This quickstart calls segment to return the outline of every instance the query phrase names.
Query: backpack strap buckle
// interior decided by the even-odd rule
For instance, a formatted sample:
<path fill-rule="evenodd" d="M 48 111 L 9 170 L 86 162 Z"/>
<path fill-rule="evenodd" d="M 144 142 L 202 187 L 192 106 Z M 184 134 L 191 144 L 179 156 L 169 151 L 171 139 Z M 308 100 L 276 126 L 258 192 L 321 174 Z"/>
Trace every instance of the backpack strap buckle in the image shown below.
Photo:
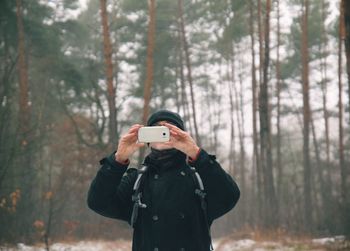
<path fill-rule="evenodd" d="M 133 190 L 134 192 L 132 196 L 132 200 L 134 203 L 130 223 L 131 226 L 134 227 L 136 221 L 138 216 L 138 212 L 139 208 L 146 208 L 147 206 L 146 204 L 142 203 L 141 199 L 142 195 L 142 192 L 140 191 L 140 187 L 142 180 L 143 174 L 148 170 L 148 166 L 142 164 L 142 166 L 137 170 L 138 174 L 137 178 L 134 184 Z"/>
<path fill-rule="evenodd" d="M 132 195 L 132 200 L 138 207 L 142 208 L 146 208 L 147 206 L 147 205 L 141 202 L 142 193 L 140 191 L 137 195 L 133 194 L 135 195 Z"/>
<path fill-rule="evenodd" d="M 189 166 L 192 174 L 193 179 L 196 184 L 199 188 L 197 188 L 195 189 L 195 193 L 200 199 L 200 203 L 202 210 L 206 227 L 207 229 L 207 233 L 209 238 L 210 244 L 210 250 L 213 250 L 212 242 L 209 224 L 208 222 L 207 211 L 207 203 L 205 199 L 205 198 L 207 194 L 206 194 L 202 180 L 199 174 L 194 167 Z"/>

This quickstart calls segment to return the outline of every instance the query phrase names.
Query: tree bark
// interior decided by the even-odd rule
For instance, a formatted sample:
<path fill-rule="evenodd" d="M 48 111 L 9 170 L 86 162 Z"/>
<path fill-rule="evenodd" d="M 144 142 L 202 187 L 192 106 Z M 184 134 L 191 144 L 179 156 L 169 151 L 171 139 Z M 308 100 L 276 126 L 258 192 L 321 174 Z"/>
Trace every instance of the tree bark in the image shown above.
<path fill-rule="evenodd" d="M 182 45 L 185 53 L 185 57 L 187 69 L 187 74 L 188 80 L 190 87 L 190 91 L 192 104 L 193 120 L 195 132 L 196 142 L 199 146 L 201 146 L 201 142 L 198 129 L 198 125 L 196 116 L 196 112 L 194 95 L 193 86 L 192 71 L 190 59 L 190 55 L 187 41 L 185 28 L 183 6 L 182 0 L 178 0 L 178 8 L 180 19 L 181 30 L 182 38 Z"/>
<path fill-rule="evenodd" d="M 144 102 L 143 118 L 142 120 L 144 124 L 145 122 L 146 124 L 149 113 L 150 100 L 151 96 L 151 91 L 153 83 L 154 67 L 154 58 L 155 36 L 155 24 L 156 6 L 155 0 L 150 0 L 149 3 L 149 13 L 148 36 L 147 56 L 146 69 L 146 76 L 144 90 Z"/>
<path fill-rule="evenodd" d="M 304 177 L 304 217 L 305 229 L 309 231 L 312 224 L 312 215 L 311 186 L 311 172 L 309 150 L 309 141 L 310 119 L 309 89 L 309 66 L 308 43 L 308 24 L 309 2 L 308 0 L 304 0 L 303 3 L 302 21 L 301 25 L 302 35 L 301 51 L 302 57 L 302 81 L 303 103 L 303 155 Z"/>
<path fill-rule="evenodd" d="M 332 187 L 331 183 L 331 179 L 330 168 L 329 169 L 330 163 L 330 148 L 329 125 L 329 112 L 327 106 L 328 86 L 327 63 L 327 49 L 328 41 L 327 37 L 325 24 L 326 16 L 326 11 L 325 0 L 323 0 L 322 3 L 322 21 L 323 19 L 322 26 L 322 34 L 321 53 L 323 56 L 320 67 L 322 76 L 321 84 L 322 96 L 324 120 L 325 128 L 326 150 L 326 162 L 327 182 L 329 187 Z"/>
<path fill-rule="evenodd" d="M 242 68 L 244 67 L 241 67 L 241 71 L 239 75 L 240 90 L 239 93 L 239 100 L 236 96 L 236 101 L 238 102 L 239 101 L 239 109 L 237 109 L 237 118 L 239 123 L 238 124 L 241 129 L 239 129 L 240 154 L 240 174 L 242 191 L 247 190 L 246 179 L 246 169 L 245 160 L 246 156 L 245 143 L 245 123 L 244 108 L 244 104 L 243 100 L 244 98 L 243 83 Z M 242 220 L 243 218 L 245 223 L 247 220 L 247 213 L 245 213 L 250 211 L 247 205 L 247 202 L 243 200 L 243 208 L 244 212 L 242 215 Z M 241 59 L 242 63 L 243 59 Z M 235 92 L 238 93 L 238 91 Z"/>
<path fill-rule="evenodd" d="M 350 106 L 350 1 L 348 0 L 342 0 L 342 3 L 344 12 L 343 16 L 344 16 L 343 20 L 344 20 L 345 45 L 346 55 L 347 64 L 346 69 L 347 69 L 348 89 L 348 96 L 349 108 Z M 349 116 L 350 114 L 350 107 L 349 109 Z"/>
<path fill-rule="evenodd" d="M 231 48 L 230 67 L 231 76 L 230 77 L 229 89 L 231 112 L 232 112 L 231 117 L 232 124 L 231 126 L 233 143 L 232 143 L 233 163 L 233 173 L 237 176 L 239 171 L 238 167 L 237 158 L 236 160 L 235 139 L 234 120 L 235 104 L 234 95 L 234 90 L 233 88 L 235 84 L 235 71 L 236 73 L 235 64 L 235 59 L 234 61 L 235 55 L 235 51 L 232 43 Z M 237 128 L 239 127 L 238 122 L 237 120 Z"/>
<path fill-rule="evenodd" d="M 114 76 L 113 72 L 112 53 L 112 47 L 110 37 L 108 18 L 106 2 L 108 0 L 100 0 L 100 11 L 103 33 L 104 57 L 105 62 L 105 66 L 107 85 L 107 96 L 109 111 L 109 143 L 115 146 L 117 142 L 117 134 L 116 111 L 115 95 Z"/>
<path fill-rule="evenodd" d="M 276 148 L 277 154 L 277 158 L 276 162 L 277 168 L 277 193 L 278 199 L 281 199 L 282 181 L 283 174 L 281 156 L 282 155 L 281 150 L 281 136 L 280 123 L 281 111 L 280 113 L 281 107 L 280 102 L 281 96 L 280 98 L 281 88 L 281 79 L 280 58 L 280 46 L 281 42 L 280 21 L 280 1 L 278 0 L 276 1 L 277 5 L 276 7 L 277 9 L 277 49 L 276 70 L 276 85 L 277 107 L 277 144 Z"/>
<path fill-rule="evenodd" d="M 229 163 L 229 167 L 230 173 L 235 175 L 237 174 L 235 152 L 235 135 L 234 114 L 234 105 L 233 94 L 232 85 L 234 82 L 234 67 L 233 62 L 234 64 L 233 58 L 230 58 L 228 62 L 229 66 L 228 73 L 230 81 L 228 81 L 229 98 L 230 106 L 230 142 Z"/>
<path fill-rule="evenodd" d="M 29 92 L 28 69 L 26 58 L 25 40 L 25 36 L 23 22 L 23 6 L 21 0 L 16 0 L 17 33 L 18 35 L 18 58 L 19 92 L 19 122 L 21 156 L 22 154 L 21 163 L 25 168 L 21 170 L 20 192 L 25 194 L 18 205 L 18 214 L 20 217 L 18 223 L 21 222 L 21 226 L 17 226 L 20 230 L 20 234 L 29 239 L 31 234 L 30 229 L 33 217 L 33 192 L 34 172 L 32 164 L 32 140 L 30 136 L 31 132 L 31 109 L 29 105 Z"/>
<path fill-rule="evenodd" d="M 262 190 L 261 186 L 261 176 L 260 157 L 258 149 L 257 116 L 257 87 L 256 68 L 256 64 L 255 59 L 256 59 L 254 47 L 255 47 L 254 26 L 253 20 L 254 16 L 253 9 L 253 2 L 254 1 L 250 0 L 249 5 L 249 9 L 250 13 L 249 22 L 250 32 L 251 46 L 252 68 L 251 67 L 252 81 L 252 110 L 253 140 L 253 167 L 256 171 L 256 180 L 254 183 L 257 189 L 254 194 L 254 196 L 258 202 L 257 216 L 258 224 L 259 225 L 261 224 L 262 214 L 262 196 L 258 196 L 260 195 Z"/>
<path fill-rule="evenodd" d="M 261 0 L 258 0 L 258 14 L 257 16 L 258 24 L 259 50 L 259 82 L 260 86 L 263 80 L 263 73 L 264 55 L 264 49 L 263 45 L 264 41 L 263 42 L 263 37 L 264 31 L 263 33 L 262 16 L 262 5 Z M 266 27 L 265 28 L 266 30 Z"/>
<path fill-rule="evenodd" d="M 265 27 L 264 32 L 264 46 L 265 44 L 264 53 L 263 80 L 261 83 L 260 93 L 259 97 L 260 119 L 260 128 L 261 162 L 263 174 L 264 194 L 265 199 L 264 202 L 264 224 L 266 228 L 273 228 L 277 226 L 278 222 L 278 209 L 276 196 L 275 191 L 273 173 L 273 168 L 271 146 L 271 136 L 269 106 L 268 81 L 268 74 L 270 55 L 269 43 L 270 37 L 270 23 L 271 1 L 267 0 L 266 4 Z"/>
<path fill-rule="evenodd" d="M 177 50 L 179 57 L 179 62 L 178 60 L 179 68 L 179 73 L 181 89 L 181 102 L 183 107 L 184 115 L 184 120 L 188 122 L 187 132 L 188 130 L 192 136 L 193 135 L 192 128 L 191 120 L 186 118 L 190 118 L 190 112 L 189 103 L 187 98 L 185 82 L 183 53 L 182 44 L 181 26 L 180 17 L 180 13 L 178 12 L 177 22 L 178 32 L 177 31 L 178 37 L 178 50 Z"/>
<path fill-rule="evenodd" d="M 319 147 L 319 142 L 318 144 L 317 138 L 316 131 L 314 123 L 313 114 L 314 113 L 310 112 L 310 118 L 312 133 L 313 143 L 315 152 L 316 162 L 315 171 L 320 187 L 320 196 L 319 196 L 321 199 L 319 205 L 318 204 L 316 200 L 315 203 L 314 208 L 316 208 L 315 212 L 316 211 L 318 216 L 316 219 L 320 222 L 326 217 L 324 217 L 329 211 L 329 205 L 330 205 L 328 200 L 329 196 L 330 198 L 329 189 L 326 188 L 322 172 L 322 166 Z M 317 192 L 315 187 L 316 183 L 315 181 L 315 177 L 314 175 L 312 181 L 314 193 L 316 194 Z M 315 199 L 318 196 L 314 195 Z"/>
<path fill-rule="evenodd" d="M 338 101 L 339 123 L 339 159 L 339 163 L 341 174 L 341 192 L 342 202 L 345 203 L 347 196 L 347 187 L 346 183 L 347 179 L 347 172 L 345 164 L 344 154 L 344 150 L 343 127 L 343 107 L 342 94 L 343 90 L 342 81 L 342 62 L 343 46 L 343 42 L 345 38 L 345 33 L 344 12 L 345 2 L 343 1 L 341 2 L 340 11 L 339 34 L 338 49 Z"/>
<path fill-rule="evenodd" d="M 326 227 L 331 228 L 331 222 L 327 219 L 331 219 L 331 208 L 330 206 L 332 202 L 330 192 L 330 190 L 325 187 L 333 187 L 331 178 L 330 157 L 330 148 L 329 125 L 329 113 L 327 105 L 328 89 L 327 64 L 327 48 L 328 42 L 325 23 L 326 17 L 326 7 L 325 0 L 323 0 L 322 3 L 321 17 L 322 15 L 321 37 L 322 41 L 320 45 L 320 53 L 322 56 L 320 66 L 322 78 L 321 82 L 322 100 L 323 120 L 324 118 L 326 149 L 326 164 L 321 163 L 317 165 L 317 169 L 319 177 L 321 184 L 321 197 L 323 201 L 324 215 L 324 220 Z M 323 170 L 325 170 L 325 175 L 323 174 Z"/>
<path fill-rule="evenodd" d="M 147 57 L 146 68 L 146 76 L 144 88 L 144 101 L 142 121 L 143 124 L 146 125 L 149 114 L 150 107 L 151 91 L 153 82 L 154 68 L 154 58 L 155 36 L 155 31 L 156 25 L 155 21 L 156 15 L 156 4 L 155 0 L 149 0 L 149 12 L 148 35 Z M 140 148 L 140 152 L 138 162 L 140 165 L 144 157 L 145 147 Z"/>
<path fill-rule="evenodd" d="M 180 69 L 180 73 L 181 91 L 181 98 L 183 106 L 184 114 L 184 118 L 190 118 L 190 112 L 189 103 L 187 97 L 185 81 L 184 72 L 183 60 L 183 56 L 181 48 L 179 50 L 179 55 L 180 55 L 179 59 Z M 191 120 L 190 119 L 184 120 L 189 122 L 188 123 L 189 127 L 187 129 L 193 136 Z M 181 37 L 178 38 L 181 40 Z"/>
<path fill-rule="evenodd" d="M 245 171 L 245 165 L 244 161 L 245 157 L 244 138 L 244 134 L 243 130 L 244 124 L 242 113 L 243 108 L 242 105 L 242 89 L 238 90 L 237 85 L 235 80 L 234 82 L 234 78 L 232 82 L 235 100 L 234 105 L 235 103 L 235 109 L 237 124 L 239 143 L 240 154 L 239 163 L 239 173 L 236 173 L 236 175 L 239 174 L 239 179 L 241 186 L 242 191 L 246 190 Z M 246 221 L 247 203 L 246 198 L 244 198 L 241 202 L 240 213 L 242 221 L 244 222 Z M 234 47 L 232 47 L 232 66 L 234 66 L 234 60 L 235 56 Z M 241 79 L 239 79 L 241 86 L 242 82 Z"/>
<path fill-rule="evenodd" d="M 21 145 L 24 149 L 28 144 L 28 139 L 27 139 L 30 128 L 29 129 L 30 123 L 30 115 L 29 98 L 28 75 L 26 59 L 25 44 L 24 31 L 23 24 L 22 11 L 23 13 L 22 6 L 22 0 L 16 0 L 16 4 L 17 8 L 16 9 L 17 18 L 18 40 L 18 69 L 20 98 L 19 105 L 19 121 L 20 131 L 22 135 L 23 139 Z"/>

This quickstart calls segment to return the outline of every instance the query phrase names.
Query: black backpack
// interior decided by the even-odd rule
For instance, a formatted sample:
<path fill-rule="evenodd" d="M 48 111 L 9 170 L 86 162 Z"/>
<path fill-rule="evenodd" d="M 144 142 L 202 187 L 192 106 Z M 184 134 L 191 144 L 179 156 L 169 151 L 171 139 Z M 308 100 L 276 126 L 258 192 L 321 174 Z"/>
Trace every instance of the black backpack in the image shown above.
<path fill-rule="evenodd" d="M 142 196 L 142 192 L 141 190 L 143 182 L 143 178 L 149 167 L 143 163 L 139 169 L 137 169 L 137 178 L 134 184 L 133 190 L 132 201 L 134 202 L 133 209 L 130 222 L 130 225 L 134 228 L 138 215 L 138 208 L 145 208 L 148 206 L 141 201 Z M 202 209 L 204 219 L 207 230 L 208 235 L 210 242 L 210 250 L 213 250 L 210 229 L 207 216 L 207 204 L 205 198 L 206 195 L 201 177 L 194 167 L 188 166 L 190 169 L 191 176 L 193 180 L 196 185 L 195 194 L 199 197 L 201 209 Z"/>

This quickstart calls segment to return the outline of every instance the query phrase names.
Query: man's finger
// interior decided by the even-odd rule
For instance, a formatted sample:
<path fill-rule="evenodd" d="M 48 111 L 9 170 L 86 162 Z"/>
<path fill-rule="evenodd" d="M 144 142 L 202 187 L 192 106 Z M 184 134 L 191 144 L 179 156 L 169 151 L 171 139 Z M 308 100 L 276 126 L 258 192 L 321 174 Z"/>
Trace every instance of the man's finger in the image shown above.
<path fill-rule="evenodd" d="M 178 139 L 180 138 L 184 138 L 185 134 L 180 134 L 180 133 L 173 130 L 170 130 L 170 134 L 174 137 Z"/>
<path fill-rule="evenodd" d="M 185 134 L 185 132 L 181 129 L 176 126 L 169 123 L 164 122 L 164 123 L 163 125 L 168 127 L 173 130 L 179 134 Z"/>
<path fill-rule="evenodd" d="M 137 137 L 138 133 L 137 131 L 133 131 L 128 133 L 124 136 L 127 137 L 129 139 L 130 138 Z"/>
<path fill-rule="evenodd" d="M 170 128 L 177 128 L 180 129 L 178 127 L 172 124 L 165 122 L 160 122 L 160 125 L 166 126 Z"/>
<path fill-rule="evenodd" d="M 137 131 L 140 127 L 143 127 L 141 126 L 134 126 L 136 127 L 132 127 L 129 131 L 130 133 L 133 132 Z"/>
<path fill-rule="evenodd" d="M 144 125 L 136 124 L 132 126 L 131 125 L 131 129 L 143 126 Z"/>
<path fill-rule="evenodd" d="M 178 132 L 174 131 L 176 130 L 171 129 L 169 130 L 171 134 L 178 134 Z"/>
<path fill-rule="evenodd" d="M 131 134 L 126 134 L 124 137 L 125 140 L 129 140 L 133 138 L 134 136 L 134 134 L 130 133 Z"/>

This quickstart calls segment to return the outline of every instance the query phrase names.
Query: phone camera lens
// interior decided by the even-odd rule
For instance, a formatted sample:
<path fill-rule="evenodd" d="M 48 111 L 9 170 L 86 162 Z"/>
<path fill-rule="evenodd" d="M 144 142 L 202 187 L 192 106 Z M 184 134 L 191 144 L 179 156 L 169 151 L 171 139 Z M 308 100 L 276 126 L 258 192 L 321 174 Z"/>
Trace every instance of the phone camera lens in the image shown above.
<path fill-rule="evenodd" d="M 163 134 L 164 135 L 166 135 L 165 131 Z"/>

